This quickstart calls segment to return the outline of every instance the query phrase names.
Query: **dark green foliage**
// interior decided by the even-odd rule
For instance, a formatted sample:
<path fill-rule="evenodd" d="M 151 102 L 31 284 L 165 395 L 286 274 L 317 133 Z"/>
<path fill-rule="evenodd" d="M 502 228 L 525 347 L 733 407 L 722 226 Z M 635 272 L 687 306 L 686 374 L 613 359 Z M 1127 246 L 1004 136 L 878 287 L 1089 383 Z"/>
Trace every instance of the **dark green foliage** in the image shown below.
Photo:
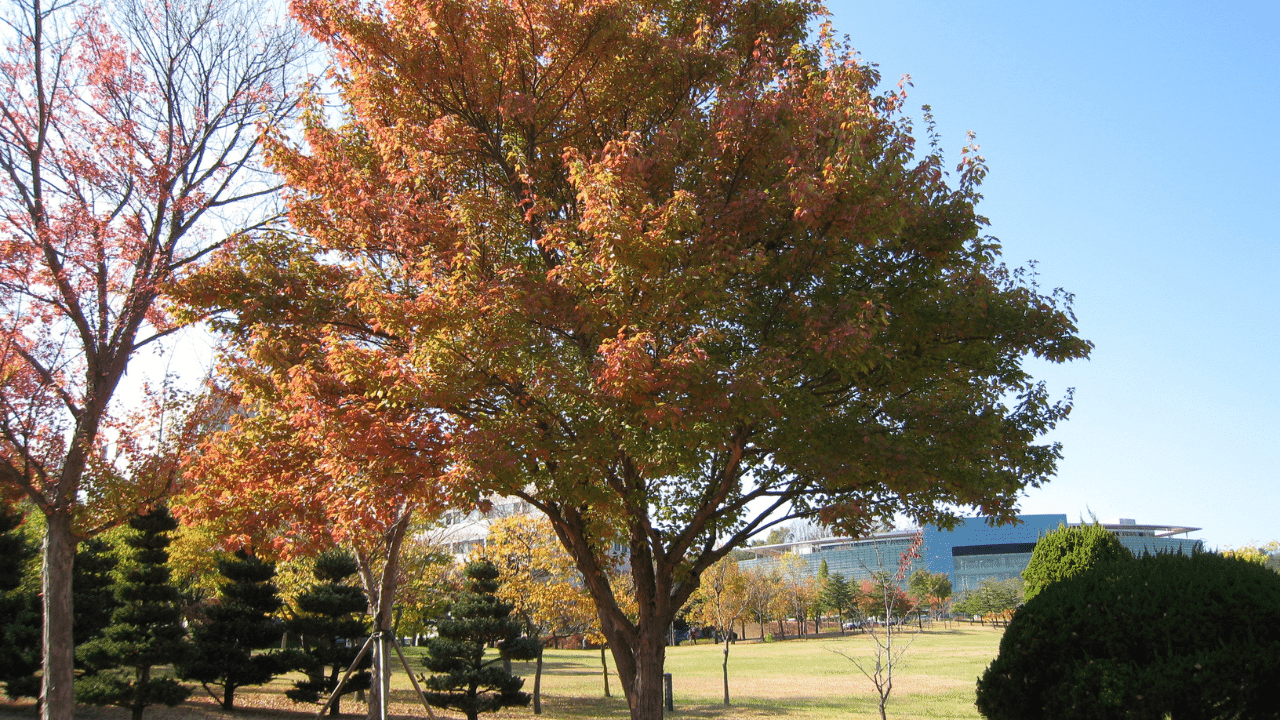
<path fill-rule="evenodd" d="M 292 701 L 313 703 L 325 701 L 356 657 L 364 640 L 369 634 L 369 625 L 363 614 L 367 611 L 367 602 L 361 589 L 348 583 L 357 570 L 356 562 L 349 554 L 334 551 L 321 554 L 315 561 L 313 574 L 317 582 L 297 597 L 294 616 L 288 623 L 289 634 L 300 639 L 302 648 L 295 656 L 295 668 L 307 674 L 306 680 L 296 682 L 286 694 Z M 343 687 L 342 695 L 369 689 L 372 654 L 367 653 L 358 671 L 351 676 Z M 330 714 L 337 715 L 341 699 L 340 695 L 330 708 Z"/>
<path fill-rule="evenodd" d="M 35 550 L 20 531 L 20 527 L 24 519 L 22 514 L 15 510 L 0 505 L 0 592 L 7 592 L 19 589 L 27 563 L 34 554 Z"/>
<path fill-rule="evenodd" d="M 539 644 L 536 639 L 521 636 L 521 623 L 509 616 L 514 606 L 500 601 L 494 594 L 498 587 L 498 569 L 487 560 L 468 563 L 463 572 L 468 584 L 451 605 L 447 616 L 437 622 L 438 636 L 427 641 L 424 665 L 434 674 L 427 679 L 427 698 L 432 705 L 460 710 L 470 720 L 477 720 L 479 714 L 511 706 L 526 706 L 532 698 L 522 691 L 523 679 L 512 675 L 503 667 L 503 659 L 532 659 L 538 656 Z M 484 660 L 485 647 L 496 644 L 500 656 Z"/>
<path fill-rule="evenodd" d="M 849 583 L 842 574 L 837 573 L 829 576 L 821 591 L 821 602 L 823 606 L 837 612 L 842 624 L 846 614 L 853 614 L 854 595 Z"/>
<path fill-rule="evenodd" d="M 73 633 L 74 642 L 78 646 L 96 636 L 110 624 L 113 612 L 120 605 L 115 596 L 113 573 L 118 565 L 110 543 L 100 538 L 92 538 L 79 544 L 74 562 L 72 583 L 74 610 Z"/>
<path fill-rule="evenodd" d="M 1025 582 L 1024 596 L 1028 601 L 1051 583 L 1078 575 L 1088 569 L 1100 564 L 1133 559 L 1132 553 L 1122 545 L 1116 536 L 1096 522 L 1091 525 L 1068 526 L 1062 525 L 1039 538 L 1034 549 L 1032 557 L 1022 576 Z"/>
<path fill-rule="evenodd" d="M 127 549 L 115 588 L 115 595 L 120 605 L 113 611 L 111 622 L 99 635 L 77 647 L 77 657 L 93 674 L 76 679 L 77 700 L 98 705 L 116 705 L 131 710 L 133 719 L 140 720 L 146 707 L 156 704 L 175 705 L 186 699 L 191 690 L 169 677 L 152 677 L 154 667 L 180 663 L 190 651 L 181 622 L 180 593 L 169 581 L 168 553 L 169 533 L 178 526 L 166 509 L 161 508 L 129 521 L 134 532 L 123 539 Z"/>
<path fill-rule="evenodd" d="M 0 682 L 4 682 L 6 693 L 10 698 L 39 696 L 39 679 L 35 674 L 41 663 L 41 629 L 40 610 L 36 593 L 22 586 L 22 579 L 27 565 L 36 554 L 36 550 L 19 529 L 24 517 L 19 513 L 0 507 Z"/>
<path fill-rule="evenodd" d="M 977 705 L 984 716 L 995 720 L 1034 718 L 1050 720 L 1157 720 L 1171 716 L 1175 720 L 1280 718 L 1280 576 L 1258 565 L 1207 554 L 1191 556 L 1161 555 L 1099 566 L 1078 576 L 1053 584 L 1019 609 L 1002 640 L 999 654 L 978 682 Z"/>
<path fill-rule="evenodd" d="M 236 555 L 218 560 L 218 571 L 225 580 L 220 587 L 217 602 L 204 608 L 204 619 L 192 631 L 193 654 L 176 668 L 180 678 L 201 682 L 224 710 L 233 710 L 235 692 L 239 687 L 264 684 L 289 669 L 286 658 L 278 652 L 254 654 L 254 650 L 280 646 L 284 623 L 271 615 L 283 605 L 274 581 L 275 566 L 239 550 Z M 211 685 L 221 688 L 221 697 L 211 689 Z"/>

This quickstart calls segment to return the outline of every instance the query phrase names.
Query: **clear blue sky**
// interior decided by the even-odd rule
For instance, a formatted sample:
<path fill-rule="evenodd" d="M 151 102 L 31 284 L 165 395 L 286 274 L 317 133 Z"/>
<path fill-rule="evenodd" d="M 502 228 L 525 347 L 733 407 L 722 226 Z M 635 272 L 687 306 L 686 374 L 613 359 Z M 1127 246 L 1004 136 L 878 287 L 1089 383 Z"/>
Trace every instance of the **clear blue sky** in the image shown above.
<path fill-rule="evenodd" d="M 1087 1 L 1075 3 L 833 0 L 828 4 L 836 30 L 882 70 L 886 85 L 908 72 L 913 79 L 909 105 L 931 104 L 952 162 L 972 129 L 990 166 L 982 208 L 1011 265 L 1038 260 L 1042 285 L 1073 291 L 1082 335 L 1097 344 L 1091 361 L 1035 368 L 1057 393 L 1075 387 L 1075 410 L 1053 437 L 1065 445 L 1057 479 L 1023 499 L 1024 512 L 1081 515 L 1196 526 L 1210 548 L 1280 539 L 1280 418 L 1280 180 L 1280 3 Z"/>

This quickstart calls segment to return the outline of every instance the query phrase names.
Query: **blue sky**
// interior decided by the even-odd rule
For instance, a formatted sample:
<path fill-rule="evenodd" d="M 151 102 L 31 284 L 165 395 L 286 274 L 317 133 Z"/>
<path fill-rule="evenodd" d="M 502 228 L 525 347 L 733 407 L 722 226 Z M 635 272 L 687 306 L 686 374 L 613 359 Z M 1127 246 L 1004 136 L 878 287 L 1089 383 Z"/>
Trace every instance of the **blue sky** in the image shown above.
<path fill-rule="evenodd" d="M 1280 3 L 1095 2 L 1055 3 L 832 0 L 828 5 L 837 33 L 846 34 L 865 59 L 879 64 L 887 86 L 908 72 L 913 80 L 909 105 L 931 104 L 950 161 L 957 158 L 967 130 L 975 131 L 990 168 L 981 208 L 1011 265 L 1038 260 L 1041 285 L 1075 292 L 1081 333 L 1097 345 L 1091 360 L 1061 367 L 1036 364 L 1034 372 L 1058 392 L 1075 387 L 1075 410 L 1053 437 L 1065 445 L 1057 479 L 1023 499 L 1024 512 L 1081 514 L 1201 527 L 1198 536 L 1213 548 L 1280 539 L 1280 477 L 1275 456 L 1280 449 L 1280 299 L 1280 197 L 1278 133 L 1280 123 Z"/>

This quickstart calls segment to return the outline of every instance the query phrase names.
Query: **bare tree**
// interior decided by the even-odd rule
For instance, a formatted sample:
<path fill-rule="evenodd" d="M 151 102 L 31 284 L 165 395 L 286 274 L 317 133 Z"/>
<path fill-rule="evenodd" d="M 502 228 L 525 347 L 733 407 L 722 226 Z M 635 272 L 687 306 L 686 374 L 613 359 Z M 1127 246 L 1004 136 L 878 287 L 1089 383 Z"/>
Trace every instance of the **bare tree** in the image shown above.
<path fill-rule="evenodd" d="M 175 435 L 168 423 L 174 403 L 162 384 L 125 408 L 116 394 L 139 349 L 157 346 L 192 319 L 171 313 L 164 294 L 230 238 L 271 222 L 276 184 L 259 163 L 262 134 L 291 115 L 296 101 L 290 92 L 303 48 L 296 33 L 282 30 L 261 4 L 228 0 L 125 0 L 106 8 L 52 0 L 6 0 L 0 19 L 0 372 L 0 486 L 26 496 L 47 518 L 41 575 L 44 612 L 42 715 L 46 718 L 73 717 L 70 570 L 77 540 L 119 522 L 123 515 L 164 497 L 177 475 Z"/>
<path fill-rule="evenodd" d="M 881 720 L 887 720 L 886 707 L 893 688 L 893 673 L 916 638 L 916 634 L 907 629 L 909 639 L 904 643 L 896 638 L 902 634 L 898 620 L 905 619 L 906 601 L 900 587 L 909 575 L 915 559 L 919 557 L 919 549 L 923 541 L 923 529 L 917 531 L 910 545 L 900 556 L 898 566 L 894 575 L 873 572 L 877 600 L 883 609 L 883 629 L 875 622 L 868 623 L 868 632 L 875 646 L 874 656 L 869 663 L 838 650 L 831 650 L 849 660 L 873 683 L 879 697 L 878 708 Z M 877 557 L 880 549 L 876 545 Z"/>

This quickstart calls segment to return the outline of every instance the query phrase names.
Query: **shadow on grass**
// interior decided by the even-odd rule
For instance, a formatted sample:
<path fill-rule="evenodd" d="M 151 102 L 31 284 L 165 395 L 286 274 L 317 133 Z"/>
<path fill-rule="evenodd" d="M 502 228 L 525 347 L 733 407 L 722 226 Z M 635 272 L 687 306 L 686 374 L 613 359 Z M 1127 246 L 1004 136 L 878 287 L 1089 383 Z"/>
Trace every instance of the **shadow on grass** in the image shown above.
<path fill-rule="evenodd" d="M 554 674 L 562 676 L 593 676 L 598 677 L 602 674 L 599 666 L 593 667 L 577 662 L 544 660 L 543 667 L 543 675 Z M 524 677 L 532 677 L 536 671 L 536 663 L 530 662 L 514 662 L 513 667 L 513 672 Z M 614 670 L 610 666 L 610 674 L 615 675 Z"/>
<path fill-rule="evenodd" d="M 630 717 L 626 701 L 619 697 L 611 698 L 556 697 L 544 695 L 542 699 L 544 712 L 558 718 L 578 718 L 621 719 Z M 798 709 L 781 704 L 753 701 L 726 706 L 719 704 L 676 704 L 674 713 L 665 715 L 669 717 L 724 719 L 782 717 L 794 714 Z"/>

